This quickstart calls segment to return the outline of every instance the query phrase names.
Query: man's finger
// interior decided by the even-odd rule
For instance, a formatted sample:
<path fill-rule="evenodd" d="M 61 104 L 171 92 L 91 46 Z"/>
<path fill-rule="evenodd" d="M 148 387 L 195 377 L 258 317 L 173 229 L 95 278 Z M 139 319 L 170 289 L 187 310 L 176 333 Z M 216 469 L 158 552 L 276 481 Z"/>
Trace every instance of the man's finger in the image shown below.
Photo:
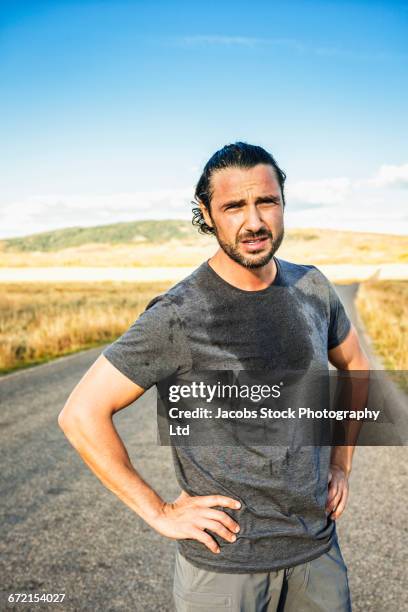
<path fill-rule="evenodd" d="M 235 534 L 234 534 L 220 523 L 220 522 L 208 519 L 201 520 L 200 526 L 201 528 L 210 530 L 229 542 L 234 542 L 237 538 Z"/>
<path fill-rule="evenodd" d="M 241 503 L 237 500 L 227 497 L 219 495 L 211 495 L 207 496 L 198 496 L 199 503 L 209 507 L 214 506 L 228 507 L 233 509 L 237 509 L 241 507 Z"/>
<path fill-rule="evenodd" d="M 326 511 L 331 512 L 336 509 L 342 497 L 343 491 L 343 490 L 340 486 L 335 496 L 331 500 L 331 501 L 326 503 Z"/>
<path fill-rule="evenodd" d="M 222 511 L 211 508 L 205 509 L 205 516 L 210 519 L 216 520 L 220 522 L 232 532 L 234 533 L 238 533 L 240 529 L 238 523 L 231 518 L 228 514 Z"/>
<path fill-rule="evenodd" d="M 330 504 L 334 497 L 337 495 L 338 491 L 338 483 L 336 482 L 332 482 L 329 486 L 328 493 L 326 501 L 326 506 Z"/>
<path fill-rule="evenodd" d="M 343 499 L 344 493 L 346 489 L 344 488 L 345 489 L 341 489 L 338 496 L 336 496 L 336 499 L 332 501 L 331 508 L 331 514 L 332 518 L 333 518 Z"/>
<path fill-rule="evenodd" d="M 332 514 L 331 518 L 336 521 L 341 515 L 344 511 L 348 498 L 348 490 L 346 487 L 343 492 L 343 494 L 339 503 L 335 510 Z"/>
<path fill-rule="evenodd" d="M 215 553 L 219 553 L 220 551 L 219 547 L 215 540 L 206 532 L 198 528 L 193 530 L 193 537 L 197 540 L 204 544 L 211 552 Z"/>

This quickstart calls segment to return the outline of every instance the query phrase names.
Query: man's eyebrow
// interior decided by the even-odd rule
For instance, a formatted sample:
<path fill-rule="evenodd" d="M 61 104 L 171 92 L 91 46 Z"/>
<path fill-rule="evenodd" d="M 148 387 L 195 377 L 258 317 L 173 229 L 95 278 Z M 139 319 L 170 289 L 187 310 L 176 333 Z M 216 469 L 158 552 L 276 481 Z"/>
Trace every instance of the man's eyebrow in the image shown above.
<path fill-rule="evenodd" d="M 258 197 L 255 201 L 255 203 L 271 202 L 280 203 L 281 201 L 280 196 L 273 194 L 269 194 L 262 196 Z M 221 205 L 221 208 L 225 209 L 226 208 L 233 205 L 237 205 L 241 206 L 246 204 L 246 200 L 244 199 L 240 199 L 242 200 L 233 200 L 226 202 Z"/>
<path fill-rule="evenodd" d="M 280 203 L 281 200 L 279 195 L 271 194 L 269 195 L 267 195 L 259 197 L 256 199 L 256 203 L 259 203 L 272 201 L 278 203 Z"/>

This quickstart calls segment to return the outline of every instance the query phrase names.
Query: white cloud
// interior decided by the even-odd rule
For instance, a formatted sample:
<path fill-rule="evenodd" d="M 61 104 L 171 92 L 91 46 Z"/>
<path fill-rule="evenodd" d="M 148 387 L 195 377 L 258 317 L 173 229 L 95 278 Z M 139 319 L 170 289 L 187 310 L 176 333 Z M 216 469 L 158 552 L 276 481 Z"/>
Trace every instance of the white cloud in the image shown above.
<path fill-rule="evenodd" d="M 339 177 L 288 182 L 285 190 L 287 206 L 285 212 L 286 221 L 289 227 L 330 227 L 349 230 L 400 233 L 408 233 L 407 192 L 405 188 L 408 183 L 408 164 L 392 165 L 383 164 L 373 177 L 354 179 Z M 191 219 L 191 202 L 194 190 L 192 186 L 178 189 L 100 194 L 83 194 L 69 195 L 60 193 L 36 195 L 17 201 L 8 201 L 0 207 L 0 238 L 23 235 L 71 226 L 89 226 L 146 219 Z"/>
<path fill-rule="evenodd" d="M 18 201 L 9 202 L 0 206 L 0 238 L 25 235 L 32 233 L 71 226 L 93 226 L 102 224 L 143 219 L 178 218 L 191 218 L 191 212 L 190 202 L 194 190 L 187 188 L 171 190 L 143 191 L 131 193 L 99 194 L 78 194 L 74 195 L 52 194 L 34 195 Z M 15 217 L 18 210 L 18 219 Z"/>
<path fill-rule="evenodd" d="M 382 165 L 379 170 L 376 177 L 374 178 L 373 183 L 381 187 L 386 186 L 395 186 L 404 188 L 408 187 L 408 163 L 398 165 Z"/>
<path fill-rule="evenodd" d="M 343 206 L 335 208 L 332 206 L 324 206 L 316 209 L 300 210 L 292 210 L 288 209 L 285 213 L 285 225 L 288 229 L 301 228 L 327 228 L 341 230 L 348 230 L 360 232 L 367 232 L 397 234 L 408 234 L 408 216 L 404 217 L 399 209 L 391 210 L 374 208 L 368 209 L 367 205 L 358 206 L 357 204 L 354 206 Z M 344 245 L 346 249 L 348 245 Z"/>
<path fill-rule="evenodd" d="M 321 227 L 385 233 L 408 234 L 407 191 L 394 188 L 408 185 L 403 181 L 408 179 L 408 164 L 398 166 L 382 165 L 374 177 L 356 179 L 352 180 L 346 177 L 289 183 L 286 192 L 286 206 L 285 216 L 288 227 Z"/>
<path fill-rule="evenodd" d="M 278 46 L 290 48 L 298 51 L 302 51 L 306 49 L 305 45 L 301 42 L 295 39 L 289 38 L 266 38 L 242 36 L 214 35 L 192 35 L 177 38 L 176 42 L 190 46 L 199 45 L 241 46 L 249 47 L 266 46 Z"/>
<path fill-rule="evenodd" d="M 338 204 L 346 198 L 352 186 L 351 180 L 345 177 L 337 178 L 307 181 L 298 181 L 294 183 L 288 183 L 285 189 L 285 199 L 299 205 L 332 204 Z"/>
<path fill-rule="evenodd" d="M 299 39 L 280 37 L 252 37 L 236 35 L 208 35 L 194 35 L 178 37 L 171 39 L 173 43 L 191 46 L 199 46 L 203 45 L 220 46 L 263 47 L 268 46 L 285 48 L 303 54 L 311 54 L 331 58 L 350 59 L 369 62 L 406 60 L 408 56 L 406 53 L 391 52 L 388 50 L 360 49 L 329 46 L 319 46 L 307 43 Z"/>

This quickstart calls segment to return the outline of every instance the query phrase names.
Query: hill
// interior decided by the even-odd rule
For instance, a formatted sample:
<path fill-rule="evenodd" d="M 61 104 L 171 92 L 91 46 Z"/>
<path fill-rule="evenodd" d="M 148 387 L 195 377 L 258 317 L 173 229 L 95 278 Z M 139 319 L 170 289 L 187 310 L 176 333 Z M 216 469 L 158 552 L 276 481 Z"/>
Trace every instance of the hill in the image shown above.
<path fill-rule="evenodd" d="M 0 240 L 0 267 L 46 267 L 50 266 L 154 267 L 195 266 L 211 256 L 218 246 L 213 236 L 199 234 L 188 220 L 145 220 L 90 227 L 72 227 L 15 238 Z M 326 229 L 311 228 L 287 230 L 277 256 L 299 263 L 324 264 L 379 264 L 408 262 L 408 240 L 407 236 L 345 231 Z"/>
<path fill-rule="evenodd" d="M 145 221 L 126 222 L 89 227 L 71 227 L 14 238 L 1 240 L 0 243 L 5 251 L 11 250 L 17 252 L 37 251 L 44 252 L 58 251 L 66 248 L 77 247 L 87 244 L 124 244 L 147 241 L 151 243 L 161 243 L 176 239 L 181 240 L 193 236 L 196 231 L 192 226 L 191 222 L 183 220 L 147 220 Z"/>

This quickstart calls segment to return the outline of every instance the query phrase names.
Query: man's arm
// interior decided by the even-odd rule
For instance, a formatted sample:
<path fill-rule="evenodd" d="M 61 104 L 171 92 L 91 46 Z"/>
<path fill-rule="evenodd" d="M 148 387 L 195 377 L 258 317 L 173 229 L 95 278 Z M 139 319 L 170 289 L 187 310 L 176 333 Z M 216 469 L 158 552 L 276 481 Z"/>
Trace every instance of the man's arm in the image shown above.
<path fill-rule="evenodd" d="M 326 507 L 326 511 L 331 512 L 331 518 L 335 520 L 340 517 L 346 506 L 348 495 L 348 480 L 352 467 L 352 461 L 355 445 L 349 445 L 347 446 L 333 446 L 330 461 L 329 484 L 329 489 Z M 370 367 L 369 361 L 362 348 L 359 341 L 358 335 L 353 325 L 344 341 L 336 347 L 328 351 L 328 356 L 330 363 L 340 370 L 351 371 L 368 371 Z M 364 385 L 360 385 L 358 390 L 363 390 Z"/>
<path fill-rule="evenodd" d="M 145 391 L 116 368 L 101 354 L 73 390 L 58 417 L 58 424 L 66 436 L 85 462 L 106 487 L 114 493 L 144 520 L 161 534 L 174 539 L 191 538 L 202 542 L 213 552 L 220 552 L 217 543 L 204 529 L 208 529 L 219 535 L 228 541 L 234 541 L 238 525 L 229 515 L 211 506 L 220 506 L 238 509 L 239 501 L 220 495 L 191 497 L 184 491 L 174 503 L 166 503 L 143 479 L 133 467 L 126 449 L 112 421 L 113 415 L 139 398 Z"/>

